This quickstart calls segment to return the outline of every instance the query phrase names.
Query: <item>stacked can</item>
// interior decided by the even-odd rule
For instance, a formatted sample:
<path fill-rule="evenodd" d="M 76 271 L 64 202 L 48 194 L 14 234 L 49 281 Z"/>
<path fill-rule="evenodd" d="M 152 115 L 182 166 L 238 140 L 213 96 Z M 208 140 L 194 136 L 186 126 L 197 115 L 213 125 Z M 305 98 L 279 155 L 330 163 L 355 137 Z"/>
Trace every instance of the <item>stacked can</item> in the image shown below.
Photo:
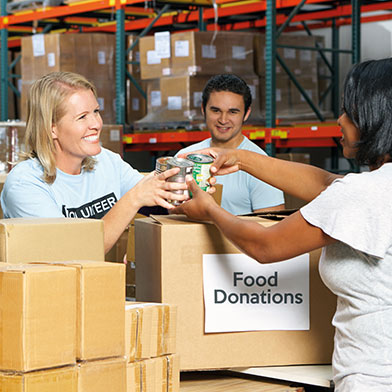
<path fill-rule="evenodd" d="M 177 167 L 181 169 L 176 175 L 172 176 L 167 179 L 168 182 L 172 182 L 185 183 L 185 177 L 188 175 L 192 175 L 194 164 L 190 160 L 181 158 L 172 157 L 166 161 L 166 170 Z M 184 194 L 188 195 L 188 190 L 184 190 L 171 191 L 177 194 Z M 182 201 L 171 200 L 170 203 L 174 205 L 181 205 Z"/>
<path fill-rule="evenodd" d="M 191 154 L 186 157 L 194 164 L 193 171 L 193 177 L 198 185 L 203 191 L 207 191 L 210 187 L 208 180 L 211 176 L 210 172 L 210 168 L 213 162 L 213 158 L 208 155 L 202 154 Z"/>

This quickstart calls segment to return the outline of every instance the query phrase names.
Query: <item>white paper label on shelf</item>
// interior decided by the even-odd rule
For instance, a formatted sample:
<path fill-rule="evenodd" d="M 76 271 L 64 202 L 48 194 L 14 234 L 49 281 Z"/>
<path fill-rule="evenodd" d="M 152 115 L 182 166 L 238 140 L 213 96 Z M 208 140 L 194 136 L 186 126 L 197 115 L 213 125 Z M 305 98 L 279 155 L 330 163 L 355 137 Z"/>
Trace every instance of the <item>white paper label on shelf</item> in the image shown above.
<path fill-rule="evenodd" d="M 202 58 L 211 58 L 215 59 L 216 57 L 216 46 L 214 45 L 202 45 Z"/>
<path fill-rule="evenodd" d="M 194 92 L 193 95 L 193 106 L 196 107 L 201 107 L 202 103 L 202 92 Z"/>
<path fill-rule="evenodd" d="M 295 59 L 296 57 L 296 50 L 292 48 L 283 48 L 283 55 L 285 59 Z"/>
<path fill-rule="evenodd" d="M 17 82 L 18 91 L 21 93 L 22 91 L 22 87 L 23 83 L 22 78 L 19 78 Z"/>
<path fill-rule="evenodd" d="M 310 62 L 312 59 L 312 54 L 310 50 L 301 50 L 300 53 L 300 59 L 301 61 Z"/>
<path fill-rule="evenodd" d="M 135 61 L 140 62 L 140 51 L 136 51 L 135 54 Z"/>
<path fill-rule="evenodd" d="M 161 63 L 161 58 L 158 56 L 156 51 L 154 50 L 149 50 L 151 51 L 147 51 L 147 63 L 148 65 L 159 64 Z"/>
<path fill-rule="evenodd" d="M 261 264 L 255 260 L 243 254 L 203 254 L 203 280 L 205 315 L 205 333 L 234 332 L 268 330 L 309 330 L 310 326 L 309 313 L 309 254 L 301 255 L 279 263 Z"/>
<path fill-rule="evenodd" d="M 151 105 L 152 107 L 156 107 L 161 106 L 161 92 L 158 90 L 153 90 L 155 91 L 151 91 L 150 96 L 151 100 L 150 98 Z"/>
<path fill-rule="evenodd" d="M 254 85 L 248 85 L 249 88 L 251 93 L 252 99 L 255 100 L 256 98 L 256 86 Z"/>
<path fill-rule="evenodd" d="M 97 97 L 97 99 L 99 106 L 100 110 L 103 111 L 105 110 L 104 100 L 105 99 L 101 97 Z M 109 106 L 110 108 L 110 103 Z"/>
<path fill-rule="evenodd" d="M 275 94 L 276 98 L 276 102 L 281 102 L 282 100 L 282 94 L 281 89 L 276 89 L 276 93 Z"/>
<path fill-rule="evenodd" d="M 36 34 L 32 36 L 33 56 L 36 57 L 45 55 L 45 48 L 44 35 L 42 34 Z"/>
<path fill-rule="evenodd" d="M 138 111 L 140 108 L 140 103 L 138 98 L 132 98 L 132 110 L 134 111 Z"/>
<path fill-rule="evenodd" d="M 166 67 L 162 69 L 162 75 L 165 76 L 170 76 L 171 74 L 171 69 L 170 67 Z"/>
<path fill-rule="evenodd" d="M 246 54 L 245 47 L 243 46 L 234 46 L 236 45 L 232 46 L 232 58 L 234 59 L 241 60 L 245 60 L 246 58 Z"/>
<path fill-rule="evenodd" d="M 98 51 L 97 55 L 98 59 L 98 64 L 102 65 L 106 64 L 106 55 L 105 51 Z"/>
<path fill-rule="evenodd" d="M 157 138 L 150 138 L 149 141 L 150 144 L 154 144 L 157 143 Z"/>
<path fill-rule="evenodd" d="M 231 73 L 232 71 L 232 66 L 230 65 L 225 65 L 224 68 L 226 72 Z"/>
<path fill-rule="evenodd" d="M 175 42 L 175 57 L 188 57 L 189 55 L 189 41 L 187 40 L 180 40 Z"/>
<path fill-rule="evenodd" d="M 168 96 L 168 109 L 171 110 L 181 110 L 182 106 L 182 100 L 181 96 Z"/>
<path fill-rule="evenodd" d="M 166 31 L 162 32 L 157 32 L 154 34 L 155 50 L 159 58 L 170 58 L 170 33 L 169 31 Z"/>
<path fill-rule="evenodd" d="M 55 67 L 55 54 L 53 52 L 49 52 L 51 53 L 48 53 L 47 57 L 48 67 Z"/>
<path fill-rule="evenodd" d="M 110 130 L 110 141 L 116 142 L 120 141 L 120 134 L 121 134 L 119 129 L 114 129 Z"/>

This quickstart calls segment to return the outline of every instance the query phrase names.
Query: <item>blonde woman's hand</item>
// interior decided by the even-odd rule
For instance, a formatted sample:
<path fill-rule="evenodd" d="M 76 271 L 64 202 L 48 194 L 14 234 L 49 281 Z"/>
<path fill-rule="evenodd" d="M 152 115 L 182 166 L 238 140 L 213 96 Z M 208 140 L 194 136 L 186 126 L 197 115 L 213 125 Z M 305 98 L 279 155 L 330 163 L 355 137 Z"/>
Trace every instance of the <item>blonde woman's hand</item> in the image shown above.
<path fill-rule="evenodd" d="M 165 181 L 170 177 L 177 174 L 180 170 L 179 168 L 174 168 L 165 171 L 159 174 L 152 172 L 145 176 L 135 187 L 130 190 L 134 192 L 134 195 L 136 201 L 140 207 L 144 206 L 149 207 L 158 205 L 168 209 L 172 209 L 175 207 L 167 201 L 170 200 L 184 201 L 189 199 L 188 193 L 186 192 L 187 186 L 185 182 L 181 183 L 177 182 L 171 182 Z"/>

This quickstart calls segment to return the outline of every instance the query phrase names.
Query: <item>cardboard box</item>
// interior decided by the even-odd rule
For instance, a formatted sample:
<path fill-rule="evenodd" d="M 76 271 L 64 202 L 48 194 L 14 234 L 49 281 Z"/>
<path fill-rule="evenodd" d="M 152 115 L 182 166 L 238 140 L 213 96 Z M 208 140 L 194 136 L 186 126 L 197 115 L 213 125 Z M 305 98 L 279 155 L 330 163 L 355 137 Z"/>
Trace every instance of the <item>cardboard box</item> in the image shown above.
<path fill-rule="evenodd" d="M 124 151 L 123 136 L 123 125 L 115 124 L 104 124 L 100 136 L 100 142 L 103 147 L 110 150 L 123 156 Z"/>
<path fill-rule="evenodd" d="M 125 325 L 126 355 L 129 362 L 175 353 L 176 349 L 177 315 L 177 307 L 174 305 L 155 303 L 148 303 L 132 302 L 130 301 L 125 303 L 126 321 Z"/>
<path fill-rule="evenodd" d="M 0 262 L 13 263 L 24 263 L 34 261 L 93 260 L 104 261 L 104 242 L 103 223 L 101 220 L 76 218 L 14 218 L 0 220 Z"/>
<path fill-rule="evenodd" d="M 125 350 L 125 313 L 123 304 L 125 300 L 125 264 L 95 261 L 68 261 L 58 262 L 54 261 L 49 264 L 71 267 L 76 271 L 77 327 L 77 348 L 76 355 L 77 359 L 82 361 L 119 356 L 124 356 Z"/>
<path fill-rule="evenodd" d="M 294 34 L 288 33 L 290 34 L 281 34 L 277 40 L 277 45 L 286 45 L 289 47 L 277 47 L 276 51 L 289 69 L 295 76 L 313 76 L 317 75 L 317 52 L 313 50 L 297 49 L 289 46 L 316 47 L 316 38 L 313 36 Z M 255 70 L 256 74 L 265 77 L 265 34 L 255 34 L 254 36 Z M 277 59 L 276 62 L 276 74 L 278 75 L 282 74 L 287 75 Z"/>
<path fill-rule="evenodd" d="M 78 392 L 127 392 L 127 366 L 125 358 L 113 358 L 111 359 L 94 361 L 80 362 L 77 367 L 78 371 Z"/>
<path fill-rule="evenodd" d="M 77 375 L 76 366 L 72 366 L 70 367 L 64 367 L 53 369 L 37 371 L 25 373 L 0 373 L 0 391 L 9 392 L 52 392 L 56 391 L 67 392 L 78 392 L 77 385 Z"/>
<path fill-rule="evenodd" d="M 127 392 L 142 392 L 141 387 L 142 387 L 141 382 L 141 369 L 140 362 L 130 362 L 132 363 L 127 363 Z"/>
<path fill-rule="evenodd" d="M 179 392 L 180 388 L 179 355 L 175 354 L 168 355 L 139 361 L 127 364 L 127 392 Z"/>
<path fill-rule="evenodd" d="M 163 74 L 163 69 L 169 68 L 170 64 L 170 58 L 158 58 L 155 48 L 155 40 L 154 36 L 146 36 L 139 39 L 139 43 L 140 53 L 140 71 L 142 80 L 160 78 Z"/>
<path fill-rule="evenodd" d="M 24 372 L 32 370 L 72 364 L 76 362 L 76 276 L 75 269 L 55 266 L 39 265 L 12 265 L 1 263 L 0 270 L 0 312 L 1 316 L 0 341 L 1 350 L 0 365 L 1 370 Z"/>
<path fill-rule="evenodd" d="M 216 333 L 208 334 L 204 333 L 204 309 L 202 264 L 203 254 L 224 254 L 241 253 L 219 231 L 213 224 L 191 222 L 180 216 L 155 216 L 135 221 L 136 243 L 136 270 L 137 300 L 161 302 L 177 305 L 178 309 L 177 352 L 181 358 L 181 370 L 216 369 L 222 368 L 304 364 L 321 364 L 330 363 L 333 346 L 333 331 L 331 320 L 336 304 L 336 299 L 322 283 L 318 274 L 319 251 L 310 252 L 310 329 L 286 331 L 282 330 Z M 249 218 L 264 224 L 272 224 L 259 218 Z"/>
<path fill-rule="evenodd" d="M 35 80 L 51 72 L 65 71 L 78 73 L 88 78 L 97 88 L 102 119 L 107 123 L 115 123 L 115 113 L 113 105 L 116 96 L 115 89 L 115 36 L 111 34 L 93 33 L 84 33 L 80 34 L 40 34 L 21 38 L 21 65 L 22 81 L 21 104 L 21 119 L 26 120 L 27 114 L 27 98 L 30 87 Z"/>

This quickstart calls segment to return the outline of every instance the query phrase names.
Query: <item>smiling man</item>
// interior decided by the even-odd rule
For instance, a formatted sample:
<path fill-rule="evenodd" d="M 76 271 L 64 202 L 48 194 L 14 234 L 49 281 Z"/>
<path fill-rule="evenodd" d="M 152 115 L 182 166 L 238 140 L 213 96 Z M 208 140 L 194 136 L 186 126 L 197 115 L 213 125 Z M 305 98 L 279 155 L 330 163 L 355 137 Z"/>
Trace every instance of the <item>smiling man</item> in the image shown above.
<path fill-rule="evenodd" d="M 177 154 L 190 152 L 210 147 L 235 148 L 253 151 L 265 155 L 266 153 L 242 134 L 242 125 L 250 116 L 252 99 L 249 87 L 240 77 L 232 74 L 222 74 L 213 77 L 207 82 L 202 95 L 202 112 L 205 118 L 207 128 L 211 134 L 210 138 L 182 149 Z M 218 177 L 216 182 L 223 185 L 221 206 L 232 214 L 238 215 L 271 210 L 284 209 L 284 197 L 281 191 L 261 181 L 242 171 Z"/>

